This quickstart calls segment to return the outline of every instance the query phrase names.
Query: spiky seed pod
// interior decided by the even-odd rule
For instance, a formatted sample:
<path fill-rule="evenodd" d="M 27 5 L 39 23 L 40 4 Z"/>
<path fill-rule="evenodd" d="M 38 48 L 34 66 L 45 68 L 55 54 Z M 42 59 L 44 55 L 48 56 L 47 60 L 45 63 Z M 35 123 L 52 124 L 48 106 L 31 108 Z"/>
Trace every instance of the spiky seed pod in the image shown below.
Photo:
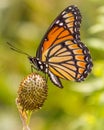
<path fill-rule="evenodd" d="M 31 73 L 33 74 L 29 74 L 27 77 L 26 76 L 20 84 L 18 91 L 17 103 L 24 109 L 22 110 L 35 110 L 40 108 L 44 105 L 43 104 L 47 97 L 48 90 L 47 86 L 46 81 L 43 77 L 36 73 Z"/>

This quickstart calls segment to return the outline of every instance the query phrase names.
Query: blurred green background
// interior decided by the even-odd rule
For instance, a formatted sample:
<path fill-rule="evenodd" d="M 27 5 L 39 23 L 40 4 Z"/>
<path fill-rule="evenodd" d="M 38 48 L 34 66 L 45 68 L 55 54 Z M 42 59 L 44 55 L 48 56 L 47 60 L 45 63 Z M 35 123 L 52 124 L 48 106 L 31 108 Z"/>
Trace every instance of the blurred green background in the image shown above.
<path fill-rule="evenodd" d="M 15 98 L 17 97 L 17 93 L 18 87 L 22 79 L 31 72 L 30 64 L 27 58 L 23 55 L 11 51 L 6 43 L 8 41 L 15 45 L 17 47 L 25 51 L 31 55 L 35 56 L 36 51 L 41 39 L 49 26 L 54 19 L 63 9 L 72 4 L 74 4 L 78 6 L 80 10 L 83 17 L 81 28 L 81 38 L 83 42 L 87 45 L 91 53 L 92 58 L 94 66 L 92 72 L 84 82 L 78 83 L 73 82 L 69 81 L 62 81 L 65 89 L 59 89 L 48 80 L 48 97 L 42 109 L 38 111 L 33 114 L 31 119 L 30 126 L 31 130 L 93 130 L 104 130 L 104 0 L 56 0 L 8 0 L 0 0 L 0 130 L 22 130 L 22 125 L 15 103 Z"/>

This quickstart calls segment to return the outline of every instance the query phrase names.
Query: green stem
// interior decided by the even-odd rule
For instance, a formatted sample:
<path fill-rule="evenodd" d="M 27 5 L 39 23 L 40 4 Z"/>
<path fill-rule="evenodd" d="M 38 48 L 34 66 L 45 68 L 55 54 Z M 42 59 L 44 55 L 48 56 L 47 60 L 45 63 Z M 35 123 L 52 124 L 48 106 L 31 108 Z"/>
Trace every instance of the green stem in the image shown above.
<path fill-rule="evenodd" d="M 27 119 L 26 124 L 28 125 L 29 124 L 32 113 L 32 111 L 28 111 L 26 112 L 27 114 Z"/>

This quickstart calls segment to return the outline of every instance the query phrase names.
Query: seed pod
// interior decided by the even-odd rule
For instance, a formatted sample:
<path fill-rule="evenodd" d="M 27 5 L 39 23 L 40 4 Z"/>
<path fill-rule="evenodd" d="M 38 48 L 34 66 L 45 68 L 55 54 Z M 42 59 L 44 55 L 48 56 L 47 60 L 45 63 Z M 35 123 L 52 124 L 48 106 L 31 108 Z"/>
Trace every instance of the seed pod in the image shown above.
<path fill-rule="evenodd" d="M 48 90 L 47 86 L 46 81 L 43 77 L 36 73 L 31 73 L 33 74 L 29 74 L 27 77 L 26 76 L 20 84 L 18 91 L 17 103 L 24 109 L 22 110 L 33 110 L 40 109 L 43 105 L 43 104 L 47 97 Z"/>

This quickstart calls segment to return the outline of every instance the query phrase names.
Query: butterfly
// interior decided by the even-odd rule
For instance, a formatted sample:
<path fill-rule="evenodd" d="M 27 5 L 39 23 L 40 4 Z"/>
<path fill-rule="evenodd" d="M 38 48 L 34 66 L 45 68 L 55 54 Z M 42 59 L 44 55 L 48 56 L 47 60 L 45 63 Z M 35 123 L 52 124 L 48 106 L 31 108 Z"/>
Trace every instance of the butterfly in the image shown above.
<path fill-rule="evenodd" d="M 60 79 L 62 79 L 80 82 L 84 80 L 91 71 L 93 65 L 89 50 L 88 49 L 81 41 L 80 38 L 80 27 L 82 16 L 77 6 L 71 5 L 62 11 L 57 18 L 53 21 L 48 30 L 44 36 L 38 48 L 36 53 L 36 57 L 28 56 L 28 58 L 33 66 L 38 70 L 43 71 L 46 75 L 47 73 L 53 83 L 60 88 L 63 88 L 63 86 Z"/>

